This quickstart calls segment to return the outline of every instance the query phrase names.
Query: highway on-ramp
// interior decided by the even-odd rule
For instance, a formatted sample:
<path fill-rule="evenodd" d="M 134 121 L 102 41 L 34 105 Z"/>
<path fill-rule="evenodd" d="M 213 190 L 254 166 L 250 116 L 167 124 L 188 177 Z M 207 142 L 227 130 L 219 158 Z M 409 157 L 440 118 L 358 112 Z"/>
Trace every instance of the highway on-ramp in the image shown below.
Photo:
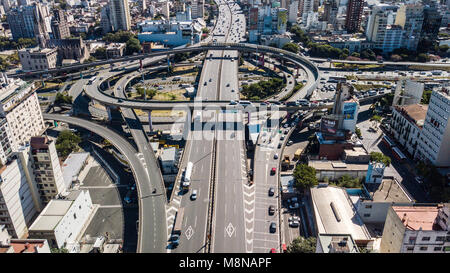
<path fill-rule="evenodd" d="M 166 242 L 166 222 L 160 219 L 165 219 L 165 202 L 166 198 L 164 193 L 160 191 L 155 194 L 151 193 L 154 187 L 152 179 L 149 181 L 147 171 L 138 157 L 136 151 L 128 141 L 113 131 L 101 125 L 79 118 L 61 115 L 51 114 L 43 114 L 44 119 L 49 120 L 55 120 L 65 122 L 73 125 L 78 126 L 95 133 L 111 142 L 128 160 L 130 164 L 136 182 L 139 199 L 139 217 L 140 221 L 138 235 L 138 247 L 137 252 L 150 253 L 160 253 L 165 251 Z M 154 174 L 160 170 L 154 170 Z"/>

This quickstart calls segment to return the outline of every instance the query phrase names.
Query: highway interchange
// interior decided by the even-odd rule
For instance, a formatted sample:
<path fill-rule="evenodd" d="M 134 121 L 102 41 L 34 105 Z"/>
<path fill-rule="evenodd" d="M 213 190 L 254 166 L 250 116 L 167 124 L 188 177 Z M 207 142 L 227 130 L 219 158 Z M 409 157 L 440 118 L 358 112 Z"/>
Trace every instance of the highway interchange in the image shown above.
<path fill-rule="evenodd" d="M 278 172 L 279 161 L 274 154 L 282 155 L 277 143 L 285 144 L 280 138 L 278 125 L 273 126 L 258 139 L 253 168 L 255 184 L 249 183 L 244 124 L 258 114 L 273 113 L 275 118 L 283 118 L 286 114 L 301 109 L 308 110 L 312 107 L 273 105 L 278 111 L 266 111 L 266 105 L 254 101 L 248 115 L 240 104 L 230 104 L 231 101 L 239 101 L 238 62 L 241 52 L 265 52 L 274 56 L 282 52 L 280 58 L 293 62 L 301 69 L 306 81 L 301 89 L 290 97 L 288 101 L 294 101 L 309 96 L 318 85 L 320 73 L 316 66 L 306 58 L 268 47 L 257 47 L 243 43 L 246 30 L 245 16 L 238 5 L 230 0 L 216 0 L 219 7 L 219 17 L 212 33 L 203 44 L 170 51 L 170 53 L 187 52 L 190 48 L 200 52 L 207 50 L 200 77 L 195 102 L 161 102 L 126 99 L 125 91 L 130 81 L 150 69 L 140 69 L 139 60 L 144 60 L 142 66 L 157 70 L 164 66 L 155 64 L 166 59 L 168 54 L 156 54 L 145 56 L 136 56 L 106 61 L 102 65 L 121 61 L 127 68 L 126 72 L 102 67 L 96 81 L 90 84 L 87 79 L 80 79 L 68 90 L 75 102 L 83 92 L 94 101 L 111 108 L 118 107 L 137 146 L 137 150 L 124 138 L 104 126 L 79 118 L 60 115 L 44 114 L 44 119 L 61 121 L 87 129 L 109 140 L 129 161 L 137 185 L 139 200 L 138 252 L 177 252 L 186 253 L 209 252 L 269 252 L 272 248 L 279 252 L 281 247 L 279 232 L 280 226 L 278 213 L 268 216 L 267 209 L 271 204 L 279 211 L 278 173 L 271 176 L 270 169 L 276 167 Z M 166 109 L 174 110 L 174 106 L 186 110 L 190 126 L 190 113 L 202 112 L 202 121 L 193 123 L 193 130 L 189 130 L 178 176 L 170 200 L 166 198 L 164 184 L 158 162 L 149 144 L 148 137 L 134 110 L 139 109 L 146 111 Z M 190 161 L 194 164 L 190 187 L 198 191 L 197 201 L 190 201 L 190 193 L 183 194 L 178 190 L 182 171 Z M 184 207 L 183 231 L 178 248 L 172 248 L 168 241 L 179 207 Z M 112 87 L 113 95 L 105 93 L 100 86 L 113 77 L 122 76 Z M 277 232 L 269 232 L 270 222 L 276 222 Z M 275 195 L 271 197 L 267 194 L 270 187 L 275 188 Z M 291 82 L 286 88 L 290 90 L 295 86 Z"/>

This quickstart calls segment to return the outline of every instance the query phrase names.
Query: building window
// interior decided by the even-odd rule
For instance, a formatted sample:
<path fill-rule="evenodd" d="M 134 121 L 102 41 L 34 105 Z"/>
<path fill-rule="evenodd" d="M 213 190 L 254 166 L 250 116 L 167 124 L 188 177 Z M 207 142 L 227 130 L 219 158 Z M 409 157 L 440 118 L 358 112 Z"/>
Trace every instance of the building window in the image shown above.
<path fill-rule="evenodd" d="M 425 251 L 429 248 L 422 246 L 424 247 L 420 247 L 420 250 L 423 251 Z"/>
<path fill-rule="evenodd" d="M 424 237 L 423 236 L 422 241 L 430 241 L 430 237 Z"/>
<path fill-rule="evenodd" d="M 366 217 L 370 217 L 372 215 L 370 214 L 365 214 L 362 216 Z"/>
<path fill-rule="evenodd" d="M 443 236 L 437 236 L 436 239 L 436 241 L 444 241 L 445 237 Z"/>
<path fill-rule="evenodd" d="M 365 205 L 366 210 L 367 209 L 371 209 L 372 207 L 372 205 Z"/>
<path fill-rule="evenodd" d="M 442 247 L 434 247 L 434 251 L 441 251 L 442 249 Z"/>
<path fill-rule="evenodd" d="M 414 249 L 414 247 L 407 247 L 407 251 L 413 251 Z"/>

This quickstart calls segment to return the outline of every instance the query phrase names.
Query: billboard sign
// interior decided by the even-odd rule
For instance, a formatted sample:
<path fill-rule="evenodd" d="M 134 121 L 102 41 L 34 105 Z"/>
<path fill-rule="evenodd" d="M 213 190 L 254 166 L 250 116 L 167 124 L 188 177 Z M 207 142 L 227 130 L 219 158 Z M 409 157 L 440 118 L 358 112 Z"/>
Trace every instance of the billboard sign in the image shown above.
<path fill-rule="evenodd" d="M 321 120 L 321 131 L 322 133 L 331 134 L 336 134 L 338 126 L 338 121 L 334 119 L 326 118 L 323 117 Z"/>
<path fill-rule="evenodd" d="M 352 120 L 356 118 L 357 113 L 357 103 L 355 102 L 351 102 L 349 103 L 344 103 L 343 110 L 344 120 Z"/>

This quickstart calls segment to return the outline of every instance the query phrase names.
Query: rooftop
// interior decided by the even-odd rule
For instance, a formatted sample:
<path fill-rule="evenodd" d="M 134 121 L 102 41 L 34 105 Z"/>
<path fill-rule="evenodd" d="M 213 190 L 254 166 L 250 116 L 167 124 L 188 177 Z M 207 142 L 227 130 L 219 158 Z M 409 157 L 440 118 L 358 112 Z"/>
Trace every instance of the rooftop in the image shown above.
<path fill-rule="evenodd" d="M 76 180 L 86 161 L 89 157 L 89 153 L 85 152 L 81 152 L 83 153 L 71 153 L 66 159 L 62 165 L 62 172 L 65 185 L 68 187 L 72 184 L 72 182 Z"/>
<path fill-rule="evenodd" d="M 387 202 L 404 203 L 408 203 L 413 201 L 406 193 L 400 185 L 399 183 L 392 179 L 383 179 L 381 183 L 377 184 L 373 183 L 366 184 L 366 187 L 370 193 L 374 202 Z"/>
<path fill-rule="evenodd" d="M 357 253 L 359 252 L 358 248 L 353 240 L 352 236 L 349 234 L 318 234 L 318 245 L 319 243 L 323 253 Z"/>
<path fill-rule="evenodd" d="M 169 147 L 171 148 L 167 148 L 163 149 L 163 150 L 160 156 L 161 161 L 174 161 L 176 157 L 176 148 L 174 147 Z"/>
<path fill-rule="evenodd" d="M 318 160 L 311 160 L 308 162 L 308 166 L 314 167 L 314 168 L 319 171 L 334 170 L 340 171 L 338 170 L 357 171 L 367 171 L 368 169 L 368 164 L 348 164 L 342 161 L 338 161 Z"/>
<path fill-rule="evenodd" d="M 417 230 L 421 229 L 430 231 L 431 230 L 441 230 L 439 226 L 434 224 L 437 217 L 439 208 L 436 206 L 391 206 L 401 220 L 407 229 L 412 230 Z"/>
<path fill-rule="evenodd" d="M 46 239 L 37 239 L 17 240 L 13 240 L 15 239 L 11 240 L 10 245 L 13 249 L 15 254 L 16 253 L 38 253 L 38 248 L 40 248 L 44 247 Z"/>
<path fill-rule="evenodd" d="M 314 207 L 315 218 L 317 223 L 318 233 L 333 234 L 349 234 L 356 240 L 370 240 L 371 237 L 350 200 L 344 188 L 328 186 L 326 187 L 315 187 L 310 189 L 311 191 L 312 202 Z M 331 209 L 334 205 L 335 210 Z"/>
<path fill-rule="evenodd" d="M 413 105 L 401 106 L 395 106 L 396 110 L 400 112 L 406 118 L 411 121 L 418 126 L 422 127 L 424 123 L 426 116 L 428 108 L 428 105 L 418 104 L 411 104 Z"/>
<path fill-rule="evenodd" d="M 60 200 L 52 199 L 47 205 L 38 217 L 33 223 L 29 229 L 30 230 L 53 230 L 64 216 L 71 206 L 74 201 L 66 200 Z"/>

